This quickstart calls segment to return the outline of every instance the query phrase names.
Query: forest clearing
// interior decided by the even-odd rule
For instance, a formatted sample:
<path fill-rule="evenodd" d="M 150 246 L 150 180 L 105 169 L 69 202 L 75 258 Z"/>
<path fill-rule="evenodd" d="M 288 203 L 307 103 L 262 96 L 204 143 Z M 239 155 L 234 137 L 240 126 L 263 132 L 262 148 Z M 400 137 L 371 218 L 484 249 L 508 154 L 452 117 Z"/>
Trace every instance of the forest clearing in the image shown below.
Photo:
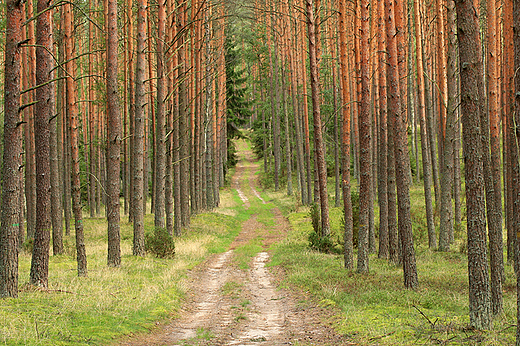
<path fill-rule="evenodd" d="M 215 345 L 256 344 L 418 344 L 520 345 L 520 73 L 520 2 L 511 0 L 337 0 L 72 0 L 0 0 L 0 58 L 5 62 L 0 77 L 1 159 L 0 250 L 0 340 L 7 344 L 196 344 Z"/>

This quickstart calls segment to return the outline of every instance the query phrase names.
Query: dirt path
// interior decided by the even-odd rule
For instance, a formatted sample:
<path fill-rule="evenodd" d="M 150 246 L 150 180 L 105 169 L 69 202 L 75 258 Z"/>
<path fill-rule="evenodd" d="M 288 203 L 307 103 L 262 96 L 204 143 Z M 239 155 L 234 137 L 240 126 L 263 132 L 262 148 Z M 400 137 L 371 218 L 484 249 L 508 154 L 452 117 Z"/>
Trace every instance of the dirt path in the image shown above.
<path fill-rule="evenodd" d="M 271 244 L 284 238 L 289 225 L 278 209 L 273 207 L 266 211 L 274 221 L 274 229 L 258 221 L 258 215 L 253 215 L 244 224 L 241 232 L 234 241 L 227 252 L 215 255 L 190 273 L 190 288 L 187 302 L 180 313 L 180 317 L 170 324 L 151 334 L 128 340 L 120 344 L 126 346 L 165 345 L 353 345 L 345 339 L 335 334 L 330 327 L 331 313 L 310 302 L 307 297 L 276 287 L 283 272 L 279 267 L 274 275 L 265 265 L 271 260 L 268 251 Z M 245 152 L 245 158 L 239 162 L 232 183 L 246 209 L 251 207 L 251 203 L 267 204 L 258 193 L 254 174 L 258 169 L 251 158 L 251 152 Z M 234 259 L 236 255 L 235 250 L 255 240 L 261 240 L 262 250 L 253 257 L 247 270 L 241 270 Z"/>

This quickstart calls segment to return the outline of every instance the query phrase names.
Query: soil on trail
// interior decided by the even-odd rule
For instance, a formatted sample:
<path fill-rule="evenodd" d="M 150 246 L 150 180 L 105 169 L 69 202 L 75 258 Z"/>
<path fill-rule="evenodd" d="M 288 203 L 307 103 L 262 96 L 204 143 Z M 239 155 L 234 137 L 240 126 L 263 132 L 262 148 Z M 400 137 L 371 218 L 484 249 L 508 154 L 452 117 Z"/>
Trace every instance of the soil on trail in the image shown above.
<path fill-rule="evenodd" d="M 215 255 L 189 273 L 190 280 L 187 299 L 177 319 L 150 334 L 134 337 L 121 343 L 126 346 L 163 345 L 353 345 L 346 338 L 336 334 L 331 327 L 333 317 L 331 312 L 321 308 L 302 293 L 278 288 L 278 284 L 283 276 L 283 268 L 265 268 L 270 259 L 268 249 L 274 243 L 284 239 L 289 225 L 278 209 L 274 207 L 261 209 L 274 221 L 274 227 L 266 227 L 264 223 L 258 222 L 258 215 L 253 215 L 243 225 L 241 233 L 236 237 L 227 252 Z M 249 152 L 241 153 L 246 156 L 238 163 L 231 187 L 236 189 L 245 208 L 250 208 L 252 201 L 267 204 L 258 193 L 255 173 L 258 169 Z M 248 269 L 242 271 L 234 260 L 235 250 L 255 239 L 260 239 L 262 250 L 252 258 Z"/>

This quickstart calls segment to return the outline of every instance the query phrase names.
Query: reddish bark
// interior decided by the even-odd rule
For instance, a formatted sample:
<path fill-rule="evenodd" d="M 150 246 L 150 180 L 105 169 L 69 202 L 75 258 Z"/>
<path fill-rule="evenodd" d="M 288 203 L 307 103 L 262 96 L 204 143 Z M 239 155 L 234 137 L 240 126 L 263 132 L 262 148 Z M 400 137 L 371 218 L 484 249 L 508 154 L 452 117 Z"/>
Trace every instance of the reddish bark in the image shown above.
<path fill-rule="evenodd" d="M 36 188 L 36 220 L 34 242 L 30 276 L 30 283 L 41 287 L 48 287 L 49 251 L 51 225 L 50 212 L 50 173 L 49 150 L 49 121 L 54 114 L 54 84 L 50 81 L 54 78 L 52 72 L 54 65 L 54 61 L 52 57 L 53 43 L 52 11 L 49 10 L 49 3 L 44 0 L 39 0 L 37 4 L 37 10 L 40 14 L 37 19 L 36 30 L 36 85 L 41 86 L 36 89 L 35 126 Z"/>

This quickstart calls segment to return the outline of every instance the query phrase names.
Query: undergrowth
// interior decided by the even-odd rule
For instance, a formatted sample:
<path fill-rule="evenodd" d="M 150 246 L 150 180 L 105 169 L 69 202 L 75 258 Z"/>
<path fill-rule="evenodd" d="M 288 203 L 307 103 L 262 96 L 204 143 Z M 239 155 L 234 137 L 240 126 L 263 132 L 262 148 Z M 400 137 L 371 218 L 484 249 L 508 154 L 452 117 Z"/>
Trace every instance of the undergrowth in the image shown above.
<path fill-rule="evenodd" d="M 359 274 L 352 270 L 345 270 L 342 254 L 325 253 L 309 248 L 309 236 L 313 231 L 309 208 L 301 207 L 295 211 L 284 212 L 292 226 L 285 241 L 274 246 L 271 266 L 283 266 L 287 275 L 283 283 L 285 287 L 310 293 L 314 300 L 325 302 L 328 308 L 335 312 L 334 327 L 336 331 L 351 338 L 352 342 L 362 345 L 510 345 L 515 343 L 516 297 L 514 272 L 510 265 L 506 267 L 506 280 L 504 284 L 504 313 L 495 317 L 493 328 L 488 331 L 476 331 L 469 328 L 467 255 L 454 246 L 452 252 L 442 253 L 427 248 L 427 230 L 422 226 L 425 215 L 420 187 L 414 186 L 411 191 L 414 232 L 419 280 L 419 287 L 416 291 L 404 289 L 402 269 L 384 259 L 380 259 L 375 255 L 370 255 L 370 274 Z M 331 208 L 331 238 L 336 239 L 342 238 L 342 208 Z M 275 199 L 275 203 L 283 210 L 288 210 L 286 201 Z M 464 238 L 458 238 L 455 243 L 464 243 Z M 378 212 L 376 207 L 376 230 L 378 222 Z M 274 197 L 279 193 L 269 192 Z"/>
<path fill-rule="evenodd" d="M 173 236 L 169 234 L 165 228 L 154 228 L 153 232 L 147 233 L 145 235 L 145 243 L 146 251 L 152 253 L 158 258 L 173 258 L 175 254 L 175 245 L 174 241 Z"/>
<path fill-rule="evenodd" d="M 148 234 L 148 248 L 158 247 L 144 257 L 132 256 L 132 245 L 133 231 L 130 223 L 121 222 L 121 241 L 122 263 L 120 268 L 108 268 L 106 264 L 106 220 L 102 218 L 84 219 L 88 265 L 88 278 L 77 278 L 73 233 L 65 238 L 66 254 L 49 257 L 49 289 L 37 289 L 29 285 L 30 253 L 22 250 L 19 260 L 19 280 L 21 289 L 18 299 L 0 299 L 0 343 L 8 345 L 105 345 L 115 343 L 124 335 L 147 332 L 176 315 L 186 287 L 186 272 L 207 258 L 209 254 L 225 251 L 241 229 L 242 221 L 249 217 L 242 208 L 237 208 L 230 189 L 221 190 L 221 207 L 214 212 L 200 214 L 192 218 L 190 230 L 184 230 L 184 236 L 168 240 L 166 231 L 154 234 L 153 215 L 145 215 L 145 229 Z M 161 248 L 157 242 L 165 242 Z"/>

